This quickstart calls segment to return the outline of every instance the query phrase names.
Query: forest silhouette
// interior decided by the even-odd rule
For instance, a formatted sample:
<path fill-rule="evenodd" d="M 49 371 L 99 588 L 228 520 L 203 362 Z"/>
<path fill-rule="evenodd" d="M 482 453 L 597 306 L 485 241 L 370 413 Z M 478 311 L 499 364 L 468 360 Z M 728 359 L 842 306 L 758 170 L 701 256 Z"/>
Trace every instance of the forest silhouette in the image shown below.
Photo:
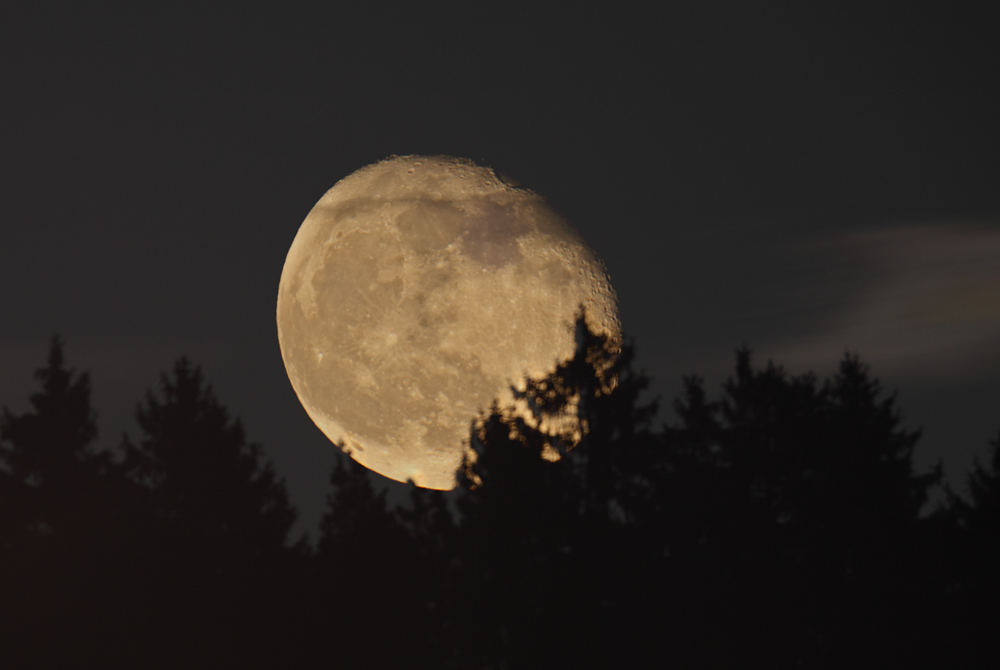
<path fill-rule="evenodd" d="M 578 321 L 576 355 L 547 377 L 516 393 L 521 413 L 493 406 L 473 422 L 454 494 L 410 486 L 408 503 L 393 509 L 359 464 L 339 454 L 316 543 L 290 535 L 296 516 L 281 478 L 191 362 L 182 357 L 135 409 L 140 434 L 125 437 L 113 453 L 96 449 L 97 425 L 89 375 L 70 368 L 55 337 L 27 412 L 0 416 L 0 668 L 43 667 L 215 668 L 220 667 L 452 668 L 652 667 L 715 668 L 997 667 L 1000 620 L 1000 436 L 959 493 L 943 485 L 941 467 L 917 473 L 912 458 L 920 433 L 903 428 L 900 408 L 856 356 L 846 355 L 830 379 L 791 375 L 773 363 L 756 367 L 749 350 L 741 349 L 719 398 L 711 398 L 700 377 L 686 377 L 671 423 L 657 426 L 657 404 L 642 401 L 650 379 L 633 368 L 633 347 L 616 352 Z M 943 502 L 929 510 L 928 498 L 937 491 Z"/>

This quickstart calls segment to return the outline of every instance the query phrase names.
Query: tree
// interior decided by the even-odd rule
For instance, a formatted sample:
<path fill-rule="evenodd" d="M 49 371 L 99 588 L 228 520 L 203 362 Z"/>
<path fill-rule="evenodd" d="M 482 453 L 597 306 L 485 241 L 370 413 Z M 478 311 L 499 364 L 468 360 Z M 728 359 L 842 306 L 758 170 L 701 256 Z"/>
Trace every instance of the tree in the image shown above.
<path fill-rule="evenodd" d="M 96 415 L 91 405 L 90 376 L 67 367 L 60 338 L 52 338 L 47 365 L 35 373 L 43 388 L 29 398 L 33 409 L 16 416 L 5 407 L 0 418 L 0 459 L 6 467 L 0 471 L 0 632 L 8 636 L 0 642 L 0 663 L 11 666 L 32 665 L 59 667 L 84 657 L 99 659 L 109 650 L 127 646 L 127 636 L 122 631 L 125 587 L 121 577 L 135 527 L 129 523 L 132 506 L 128 486 L 110 454 L 93 448 L 97 436 Z M 111 629 L 119 631 L 113 642 L 107 635 Z"/>
<path fill-rule="evenodd" d="M 149 526 L 133 541 L 144 546 L 143 554 L 133 567 L 137 574 L 132 585 L 145 596 L 136 606 L 159 625 L 138 631 L 143 649 L 160 657 L 165 666 L 235 662 L 258 662 L 273 655 L 285 643 L 280 638 L 282 615 L 287 609 L 284 576 L 293 557 L 286 544 L 296 513 L 272 465 L 263 459 L 259 445 L 247 442 L 241 420 L 232 417 L 203 379 L 201 370 L 182 357 L 161 380 L 159 395 L 150 390 L 135 412 L 143 436 L 137 444 L 126 435 L 122 444 L 125 471 L 144 493 L 140 506 L 148 512 Z"/>
<path fill-rule="evenodd" d="M 388 567 L 384 564 L 405 537 L 403 529 L 387 508 L 386 491 L 376 491 L 369 477 L 367 468 L 340 451 L 330 478 L 332 491 L 327 497 L 328 510 L 321 521 L 318 554 L 325 560 L 338 565 L 339 569 L 354 570 L 366 572 Z"/>
<path fill-rule="evenodd" d="M 952 495 L 951 509 L 958 520 L 961 531 L 958 589 L 966 610 L 975 613 L 969 624 L 978 634 L 979 646 L 996 658 L 992 641 L 1000 617 L 997 613 L 997 603 L 1000 598 L 1000 510 L 1000 435 L 989 444 L 988 462 L 984 465 L 978 458 L 967 480 L 968 501 Z"/>
<path fill-rule="evenodd" d="M 454 650 L 460 647 L 455 617 L 458 610 L 457 605 L 465 596 L 454 577 L 458 528 L 448 499 L 451 495 L 439 490 L 419 488 L 411 481 L 409 485 L 409 505 L 400 505 L 394 511 L 397 521 L 407 534 L 408 546 L 407 559 L 410 563 L 414 597 L 421 610 L 417 615 L 420 620 L 418 650 L 424 659 L 423 666 L 437 668 L 450 667 L 454 659 Z"/>
<path fill-rule="evenodd" d="M 752 367 L 749 350 L 739 350 L 735 374 L 724 385 L 724 397 L 717 403 L 708 403 L 699 379 L 687 379 L 685 397 L 675 404 L 681 424 L 667 432 L 671 449 L 693 461 L 703 462 L 718 470 L 744 510 L 738 525 L 760 539 L 776 533 L 794 535 L 819 529 L 826 538 L 835 534 L 840 547 L 848 542 L 858 550 L 886 538 L 887 532 L 916 524 L 931 488 L 940 482 L 940 470 L 915 474 L 911 457 L 921 432 L 904 429 L 894 394 L 884 398 L 881 386 L 855 356 L 845 356 L 836 375 L 819 387 L 811 374 L 793 378 L 772 363 L 760 371 Z"/>
<path fill-rule="evenodd" d="M 432 627 L 427 620 L 426 589 L 414 546 L 396 516 L 388 510 L 385 490 L 375 491 L 367 468 L 343 453 L 339 453 L 330 479 L 332 490 L 327 498 L 328 510 L 321 522 L 321 534 L 317 546 L 318 576 L 312 587 L 313 594 L 313 627 L 320 640 L 335 636 L 333 644 L 325 642 L 312 656 L 312 662 L 319 658 L 342 667 L 441 667 L 429 661 L 427 633 Z"/>
<path fill-rule="evenodd" d="M 967 482 L 969 501 L 958 501 L 962 511 L 963 525 L 970 533 L 981 536 L 993 545 L 993 553 L 999 555 L 997 543 L 1000 542 L 1000 433 L 998 437 L 990 442 L 989 461 L 985 466 L 977 458 L 974 464 L 973 471 L 968 477 Z"/>
<path fill-rule="evenodd" d="M 913 453 L 921 434 L 919 429 L 911 431 L 902 428 L 902 415 L 896 404 L 896 393 L 884 397 L 881 382 L 870 377 L 869 368 L 854 355 L 847 355 L 840 364 L 838 373 L 825 384 L 822 394 L 827 413 L 824 450 L 817 455 L 817 473 L 828 473 L 827 485 L 835 490 L 823 492 L 829 497 L 849 501 L 849 517 L 843 518 L 843 523 L 866 526 L 867 542 L 883 536 L 892 528 L 912 527 L 918 521 L 931 489 L 940 484 L 942 476 L 939 465 L 927 473 L 916 474 L 913 464 Z"/>
<path fill-rule="evenodd" d="M 150 390 L 135 414 L 144 436 L 137 445 L 126 436 L 123 442 L 126 468 L 132 478 L 147 489 L 155 519 L 179 546 L 191 551 L 191 560 L 215 562 L 211 570 L 218 572 L 233 569 L 237 561 L 254 560 L 279 553 L 284 547 L 297 513 L 289 502 L 283 481 L 279 479 L 271 463 L 263 460 L 260 445 L 247 442 L 242 424 L 238 418 L 233 419 L 204 382 L 201 370 L 183 357 L 175 364 L 171 375 L 164 374 L 161 379 L 162 399 Z"/>
<path fill-rule="evenodd" d="M 453 618 L 459 627 L 460 657 L 469 666 L 509 664 L 519 667 L 613 663 L 637 648 L 641 624 L 651 618 L 637 616 L 638 611 L 655 613 L 634 581 L 651 576 L 639 566 L 637 532 L 642 516 L 636 505 L 647 498 L 647 487 L 636 479 L 642 462 L 637 456 L 649 440 L 647 428 L 656 406 L 637 402 L 648 380 L 630 369 L 632 351 L 588 330 L 583 314 L 576 321 L 576 353 L 543 379 L 527 380 L 521 390 L 513 388 L 514 406 L 495 407 L 473 424 L 468 451 L 459 470 L 457 506 L 461 515 L 456 544 L 457 588 L 463 594 Z"/>
<path fill-rule="evenodd" d="M 931 597 L 923 569 L 923 521 L 920 514 L 930 488 L 941 480 L 940 467 L 922 475 L 913 471 L 912 454 L 921 433 L 904 429 L 894 395 L 884 396 L 881 386 L 855 356 L 845 356 L 836 375 L 819 387 L 811 374 L 793 377 L 774 364 L 755 370 L 748 349 L 738 350 L 735 374 L 724 383 L 722 400 L 708 403 L 700 380 L 688 378 L 684 397 L 675 405 L 682 423 L 665 431 L 667 475 L 660 485 L 668 499 L 667 542 L 704 593 L 715 591 L 728 610 L 750 623 L 723 634 L 750 653 L 772 660 L 784 655 L 789 662 L 840 651 L 849 659 L 867 645 L 901 648 L 899 640 L 915 631 L 916 611 Z M 785 630 L 786 636 L 774 637 L 773 630 Z"/>
<path fill-rule="evenodd" d="M 43 388 L 29 398 L 34 410 L 16 416 L 4 406 L 0 418 L 0 458 L 8 468 L 3 478 L 6 495 L 14 498 L 18 520 L 15 535 L 26 532 L 37 539 L 55 534 L 60 542 L 65 536 L 80 533 L 86 517 L 81 507 L 84 498 L 91 500 L 96 481 L 111 468 L 110 454 L 94 450 L 93 445 L 97 437 L 96 414 L 90 404 L 91 387 L 88 373 L 77 374 L 65 365 L 62 340 L 56 336 L 52 338 L 46 367 L 38 369 L 35 374 Z"/>

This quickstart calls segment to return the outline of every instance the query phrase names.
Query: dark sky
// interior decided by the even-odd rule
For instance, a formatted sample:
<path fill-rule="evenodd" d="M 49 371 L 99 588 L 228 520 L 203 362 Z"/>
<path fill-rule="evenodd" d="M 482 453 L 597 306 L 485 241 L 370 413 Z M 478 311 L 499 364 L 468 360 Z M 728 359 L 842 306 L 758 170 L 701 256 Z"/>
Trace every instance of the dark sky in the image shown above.
<path fill-rule="evenodd" d="M 104 445 L 116 445 L 143 393 L 182 352 L 191 356 L 284 475 L 310 529 L 321 514 L 333 449 L 298 404 L 282 367 L 274 319 L 276 292 L 285 255 L 304 216 L 324 192 L 348 173 L 392 154 L 450 154 L 487 164 L 550 198 L 605 261 L 620 300 L 623 321 L 656 388 L 669 402 L 683 374 L 700 373 L 717 389 L 742 343 L 796 372 L 831 373 L 845 349 L 857 350 L 899 400 L 909 425 L 926 428 L 917 463 L 941 459 L 956 484 L 1000 426 L 1000 70 L 996 46 L 999 14 L 989 4 L 867 3 L 854 8 L 690 3 L 648 12 L 616 8 L 573 12 L 494 5 L 436 13 L 415 2 L 407 6 L 331 3 L 171 7 L 7 3 L 0 19 L 0 311 L 0 402 L 24 410 L 51 333 L 62 332 L 71 364 L 91 370 Z"/>

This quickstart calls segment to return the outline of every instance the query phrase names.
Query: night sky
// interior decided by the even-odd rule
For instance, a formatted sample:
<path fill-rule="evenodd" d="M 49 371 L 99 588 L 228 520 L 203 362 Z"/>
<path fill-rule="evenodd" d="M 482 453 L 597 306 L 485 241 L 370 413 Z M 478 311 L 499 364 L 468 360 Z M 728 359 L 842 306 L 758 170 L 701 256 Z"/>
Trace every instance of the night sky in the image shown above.
<path fill-rule="evenodd" d="M 334 448 L 305 415 L 285 375 L 276 338 L 275 301 L 284 257 L 307 211 L 341 177 L 392 154 L 443 154 L 472 158 L 547 196 L 605 261 L 620 301 L 622 322 L 663 401 L 660 421 L 673 420 L 669 406 L 684 374 L 699 373 L 717 390 L 742 344 L 792 371 L 829 375 L 846 349 L 856 350 L 899 401 L 908 426 L 926 429 L 917 453 L 918 467 L 943 459 L 949 482 L 960 488 L 967 468 L 1000 428 L 1000 68 L 996 4 L 884 3 L 824 7 L 690 3 L 649 13 L 608 5 L 602 11 L 519 10 L 502 4 L 431 13 L 421 2 L 406 6 L 336 3 L 168 7 L 7 3 L 0 19 L 0 403 L 23 412 L 53 332 L 64 336 L 69 364 L 91 372 L 103 446 L 116 447 L 124 430 L 137 435 L 131 415 L 144 394 L 182 353 L 190 356 L 283 475 L 302 514 L 300 530 L 313 530 L 323 507 Z"/>

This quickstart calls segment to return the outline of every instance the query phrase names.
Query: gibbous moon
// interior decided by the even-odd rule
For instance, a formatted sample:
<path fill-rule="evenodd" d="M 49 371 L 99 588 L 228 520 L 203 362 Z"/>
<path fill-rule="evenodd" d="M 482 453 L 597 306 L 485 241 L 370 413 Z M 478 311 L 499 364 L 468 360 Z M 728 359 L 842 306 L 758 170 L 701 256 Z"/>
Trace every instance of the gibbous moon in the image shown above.
<path fill-rule="evenodd" d="M 473 419 L 494 402 L 512 398 L 509 390 L 527 377 L 541 378 L 574 354 L 574 320 L 583 306 L 589 328 L 619 344 L 621 335 L 616 298 L 602 263 L 560 215 L 538 194 L 516 186 L 471 161 L 449 157 L 397 156 L 363 168 L 340 181 L 320 199 L 302 224 L 287 255 L 279 285 L 277 315 L 279 344 L 290 382 L 308 414 L 325 435 L 363 465 L 387 477 L 434 489 L 452 489 Z"/>

